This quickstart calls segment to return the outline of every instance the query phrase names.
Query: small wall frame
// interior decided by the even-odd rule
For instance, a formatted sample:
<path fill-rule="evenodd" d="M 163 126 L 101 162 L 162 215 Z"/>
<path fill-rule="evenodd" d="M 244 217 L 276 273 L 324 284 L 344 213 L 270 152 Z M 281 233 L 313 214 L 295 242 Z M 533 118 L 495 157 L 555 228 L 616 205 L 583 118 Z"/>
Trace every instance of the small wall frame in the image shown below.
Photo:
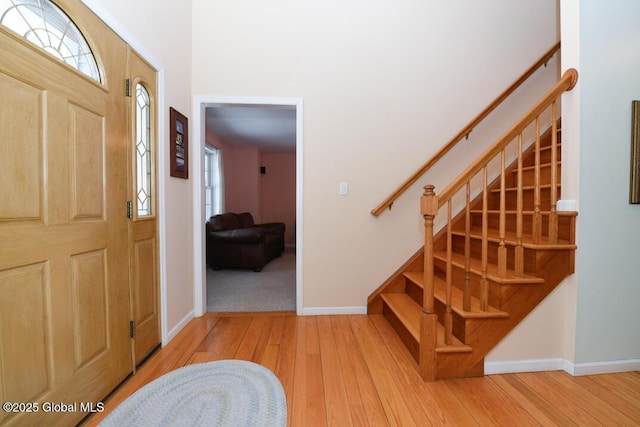
<path fill-rule="evenodd" d="M 174 177 L 188 179 L 189 162 L 188 161 L 188 119 L 174 108 L 170 107 L 170 175 Z"/>
<path fill-rule="evenodd" d="M 630 189 L 629 204 L 640 204 L 640 101 L 635 99 L 632 103 L 632 126 L 631 149 L 630 176 Z"/>

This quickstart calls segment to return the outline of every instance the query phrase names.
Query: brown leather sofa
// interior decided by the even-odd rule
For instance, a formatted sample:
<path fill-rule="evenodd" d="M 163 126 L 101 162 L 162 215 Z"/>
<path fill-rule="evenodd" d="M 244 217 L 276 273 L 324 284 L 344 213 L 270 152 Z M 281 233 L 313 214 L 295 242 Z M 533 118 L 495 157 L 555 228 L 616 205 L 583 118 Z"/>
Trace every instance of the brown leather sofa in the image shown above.
<path fill-rule="evenodd" d="M 206 250 L 207 264 L 216 271 L 222 268 L 245 268 L 260 271 L 271 260 L 282 255 L 284 248 L 284 235 L 285 227 L 284 223 L 276 223 L 254 224 L 252 215 L 248 212 L 239 214 L 233 213 L 226 213 L 212 216 L 206 224 Z"/>

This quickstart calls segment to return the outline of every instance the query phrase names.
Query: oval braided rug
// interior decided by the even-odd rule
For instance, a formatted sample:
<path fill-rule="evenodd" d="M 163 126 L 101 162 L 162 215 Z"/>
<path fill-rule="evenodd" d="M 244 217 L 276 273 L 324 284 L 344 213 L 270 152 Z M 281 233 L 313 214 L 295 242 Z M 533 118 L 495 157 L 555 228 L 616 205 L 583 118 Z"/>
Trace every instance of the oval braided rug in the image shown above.
<path fill-rule="evenodd" d="M 279 426 L 286 426 L 287 410 L 285 394 L 280 382 L 273 372 L 256 363 L 238 360 L 223 360 L 191 365 L 169 372 L 141 388 L 124 401 L 99 424 L 103 426 Z"/>

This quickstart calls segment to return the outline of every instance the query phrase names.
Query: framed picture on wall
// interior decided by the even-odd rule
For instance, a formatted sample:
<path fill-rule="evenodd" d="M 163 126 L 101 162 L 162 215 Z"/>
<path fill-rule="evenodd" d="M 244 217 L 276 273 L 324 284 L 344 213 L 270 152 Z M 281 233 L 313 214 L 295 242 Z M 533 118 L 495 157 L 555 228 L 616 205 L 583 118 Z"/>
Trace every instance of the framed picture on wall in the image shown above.
<path fill-rule="evenodd" d="M 170 107 L 170 176 L 188 179 L 188 119 L 174 108 Z"/>

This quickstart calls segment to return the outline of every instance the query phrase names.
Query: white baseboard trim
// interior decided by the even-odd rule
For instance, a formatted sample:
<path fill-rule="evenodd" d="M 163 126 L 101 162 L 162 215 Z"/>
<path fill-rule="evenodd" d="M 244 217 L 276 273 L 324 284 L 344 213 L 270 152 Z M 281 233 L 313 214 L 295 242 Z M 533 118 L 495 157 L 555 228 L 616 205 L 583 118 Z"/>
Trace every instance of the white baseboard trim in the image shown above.
<path fill-rule="evenodd" d="M 551 358 L 549 359 L 538 359 L 513 361 L 485 362 L 484 371 L 486 375 L 497 374 L 503 374 L 527 372 L 535 372 L 563 370 L 573 376 L 593 375 L 611 373 L 616 373 L 634 371 L 640 370 L 640 360 L 630 360 L 588 363 L 583 363 L 575 364 L 563 358 Z"/>
<path fill-rule="evenodd" d="M 633 359 L 627 360 L 602 362 L 582 363 L 572 364 L 574 363 L 567 362 L 568 366 L 565 370 L 574 376 L 592 375 L 599 374 L 614 373 L 634 371 L 640 371 L 640 359 Z"/>
<path fill-rule="evenodd" d="M 334 315 L 357 314 L 367 314 L 367 306 L 357 306 L 353 307 L 320 307 L 302 308 L 302 315 L 308 316 L 315 315 Z"/>
<path fill-rule="evenodd" d="M 564 359 L 560 358 L 552 358 L 550 359 L 537 359 L 513 361 L 485 362 L 484 368 L 484 372 L 486 375 L 497 374 L 503 374 L 525 372 L 535 372 L 561 370 L 564 370 Z"/>
<path fill-rule="evenodd" d="M 169 331 L 168 330 L 167 338 L 166 342 L 163 343 L 163 347 L 167 345 L 189 322 L 196 317 L 195 314 L 195 310 L 192 310 Z"/>

